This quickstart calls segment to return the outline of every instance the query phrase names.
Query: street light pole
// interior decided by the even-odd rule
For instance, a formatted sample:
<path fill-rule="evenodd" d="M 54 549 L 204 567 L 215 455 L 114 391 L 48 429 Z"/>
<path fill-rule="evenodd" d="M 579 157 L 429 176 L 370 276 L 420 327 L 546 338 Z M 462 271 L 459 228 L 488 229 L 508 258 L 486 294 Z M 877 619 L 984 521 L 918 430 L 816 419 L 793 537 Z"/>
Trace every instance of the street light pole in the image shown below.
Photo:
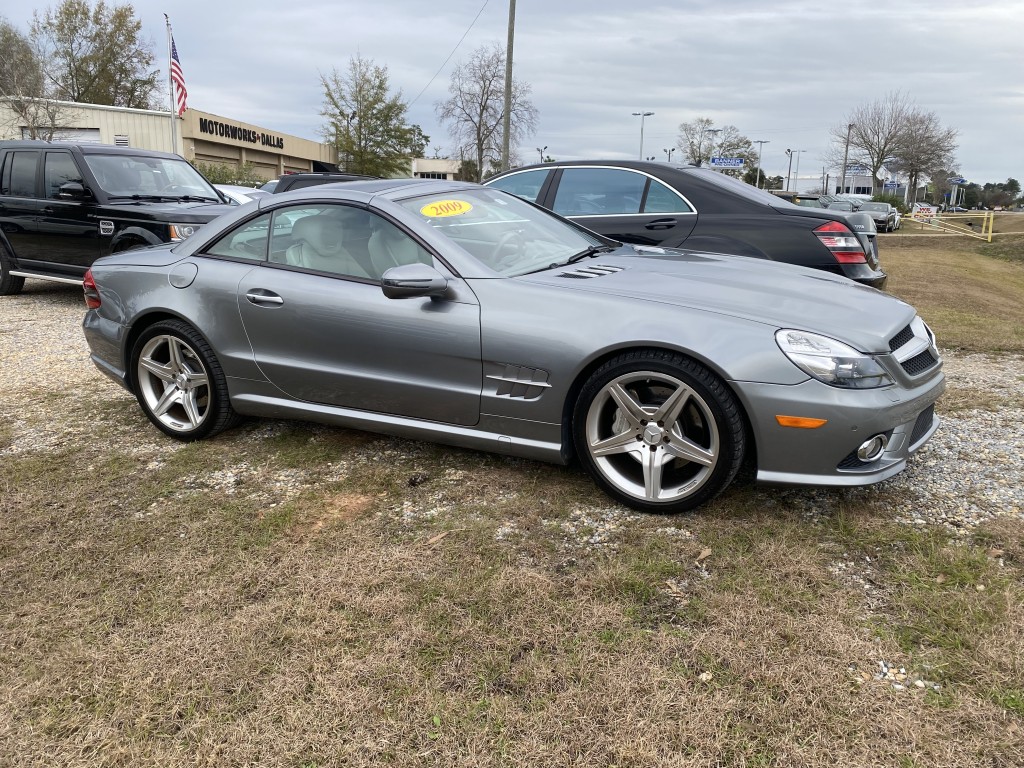
<path fill-rule="evenodd" d="M 640 146 L 639 159 L 644 160 L 643 152 L 644 122 L 646 117 L 654 115 L 655 113 L 651 111 L 632 112 L 633 116 L 641 116 L 640 141 Z"/>
<path fill-rule="evenodd" d="M 712 134 L 711 145 L 709 149 L 709 163 L 714 167 L 711 161 L 714 156 L 714 138 L 716 134 L 722 132 L 722 129 L 708 129 L 704 132 Z"/>
<path fill-rule="evenodd" d="M 543 163 L 544 161 L 544 152 L 548 149 L 547 145 L 546 145 L 542 148 L 536 148 L 539 153 L 540 157 L 540 162 Z"/>
<path fill-rule="evenodd" d="M 768 140 L 759 140 L 752 142 L 759 144 L 758 164 L 757 177 L 757 182 L 755 186 L 760 189 L 761 171 L 761 161 L 763 148 L 763 144 L 771 142 Z"/>
<path fill-rule="evenodd" d="M 845 145 L 844 156 L 844 160 L 842 172 L 842 185 L 840 189 L 840 194 L 845 194 L 846 186 L 847 170 L 849 150 L 850 138 L 851 132 L 854 124 L 848 124 L 848 128 Z"/>
<path fill-rule="evenodd" d="M 791 174 L 792 168 L 793 150 L 787 148 L 785 151 L 789 158 L 789 162 L 787 172 L 785 191 L 789 191 Z"/>
<path fill-rule="evenodd" d="M 796 165 L 794 183 L 794 192 L 799 193 L 798 185 L 799 179 L 799 170 L 800 154 L 806 150 L 794 150 L 793 152 L 796 156 Z"/>
<path fill-rule="evenodd" d="M 667 156 L 667 162 L 671 162 L 671 158 L 672 154 L 675 150 L 674 146 L 673 148 L 663 149 Z"/>

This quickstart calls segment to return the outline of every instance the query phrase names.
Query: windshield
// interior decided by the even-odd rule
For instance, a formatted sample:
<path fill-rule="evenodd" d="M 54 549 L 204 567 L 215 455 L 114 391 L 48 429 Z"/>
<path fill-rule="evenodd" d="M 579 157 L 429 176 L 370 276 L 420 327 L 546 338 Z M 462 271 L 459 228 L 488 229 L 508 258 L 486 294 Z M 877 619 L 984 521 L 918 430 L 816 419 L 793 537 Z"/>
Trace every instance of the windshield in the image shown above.
<path fill-rule="evenodd" d="M 556 264 L 560 264 L 592 247 L 605 245 L 605 241 L 595 236 L 588 235 L 552 214 L 533 206 L 510 194 L 487 188 L 469 188 L 401 200 L 399 204 L 425 220 L 437 230 L 485 265 L 505 276 L 521 275 Z"/>
<path fill-rule="evenodd" d="M 888 204 L 882 203 L 864 203 L 860 208 L 861 211 L 865 211 L 888 212 Z"/>
<path fill-rule="evenodd" d="M 828 208 L 833 210 L 837 210 L 850 212 L 854 211 L 854 207 L 851 202 L 839 200 L 829 203 Z"/>
<path fill-rule="evenodd" d="M 149 197 L 179 197 L 186 196 L 204 198 L 220 202 L 216 190 L 184 159 L 113 154 L 85 154 L 85 160 L 103 190 L 111 197 L 130 197 L 134 196 Z"/>

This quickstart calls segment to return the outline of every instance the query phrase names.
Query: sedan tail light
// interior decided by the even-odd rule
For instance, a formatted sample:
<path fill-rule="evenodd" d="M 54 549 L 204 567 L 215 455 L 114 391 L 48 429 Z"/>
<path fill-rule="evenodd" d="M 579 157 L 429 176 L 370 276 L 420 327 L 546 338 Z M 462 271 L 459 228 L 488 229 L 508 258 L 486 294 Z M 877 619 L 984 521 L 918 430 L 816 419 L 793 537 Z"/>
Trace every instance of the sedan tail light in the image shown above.
<path fill-rule="evenodd" d="M 100 294 L 90 269 L 86 273 L 83 279 L 83 286 L 85 302 L 89 309 L 98 309 L 101 305 Z"/>
<path fill-rule="evenodd" d="M 829 249 L 838 262 L 850 264 L 867 262 L 866 255 L 860 242 L 852 230 L 839 221 L 831 221 L 816 228 L 814 232 L 825 247 Z"/>

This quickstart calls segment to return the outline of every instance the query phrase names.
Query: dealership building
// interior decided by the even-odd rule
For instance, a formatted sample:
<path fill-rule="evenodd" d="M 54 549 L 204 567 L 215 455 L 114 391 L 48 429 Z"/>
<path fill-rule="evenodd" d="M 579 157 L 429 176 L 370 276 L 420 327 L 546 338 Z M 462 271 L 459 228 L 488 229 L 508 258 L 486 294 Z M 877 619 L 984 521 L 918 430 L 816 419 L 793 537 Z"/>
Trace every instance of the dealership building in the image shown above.
<path fill-rule="evenodd" d="M 336 152 L 334 146 L 287 134 L 268 128 L 189 108 L 176 121 L 176 135 L 172 140 L 172 119 L 169 112 L 54 101 L 57 113 L 54 123 L 60 126 L 54 133 L 54 140 L 81 143 L 98 143 L 177 153 L 191 161 L 222 164 L 235 167 L 251 162 L 257 173 L 267 179 L 275 178 L 285 173 L 336 170 Z M 31 132 L 11 107 L 8 100 L 0 99 L 0 140 L 30 138 Z"/>

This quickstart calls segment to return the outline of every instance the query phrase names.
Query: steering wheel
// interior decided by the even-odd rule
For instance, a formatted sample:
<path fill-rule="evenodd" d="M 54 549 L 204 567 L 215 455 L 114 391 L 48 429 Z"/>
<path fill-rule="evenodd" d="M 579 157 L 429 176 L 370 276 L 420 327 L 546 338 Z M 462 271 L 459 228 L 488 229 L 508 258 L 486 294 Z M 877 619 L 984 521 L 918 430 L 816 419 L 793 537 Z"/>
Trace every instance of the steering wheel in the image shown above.
<path fill-rule="evenodd" d="M 491 259 L 495 268 L 500 266 L 507 262 L 510 257 L 518 257 L 521 253 L 525 246 L 525 241 L 520 231 L 516 230 L 512 230 L 502 235 L 497 242 L 491 254 Z M 514 243 L 515 246 L 511 253 L 502 258 L 502 252 Z"/>

